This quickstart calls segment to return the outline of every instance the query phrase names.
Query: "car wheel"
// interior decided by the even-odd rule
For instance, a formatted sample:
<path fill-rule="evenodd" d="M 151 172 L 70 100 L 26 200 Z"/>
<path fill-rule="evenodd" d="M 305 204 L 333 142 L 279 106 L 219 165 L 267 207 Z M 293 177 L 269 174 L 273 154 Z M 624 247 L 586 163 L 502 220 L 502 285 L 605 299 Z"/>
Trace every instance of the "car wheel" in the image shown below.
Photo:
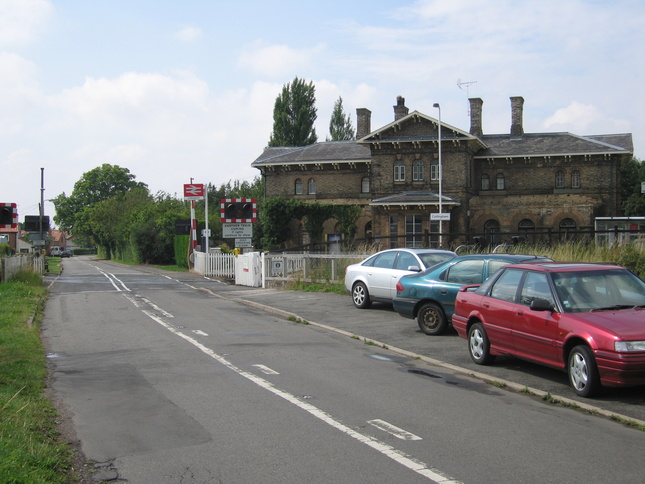
<path fill-rule="evenodd" d="M 352 299 L 355 306 L 360 309 L 366 309 L 371 306 L 371 302 L 369 297 L 369 293 L 364 283 L 358 282 L 353 286 L 352 291 Z"/>
<path fill-rule="evenodd" d="M 417 319 L 419 327 L 426 335 L 439 335 L 444 333 L 448 325 L 445 315 L 441 307 L 433 303 L 425 303 L 420 309 L 417 315 Z"/>
<path fill-rule="evenodd" d="M 483 324 L 478 322 L 471 326 L 468 332 L 468 347 L 470 355 L 473 361 L 480 365 L 486 365 L 491 364 L 496 357 L 490 354 L 490 343 L 486 332 L 483 326 Z"/>
<path fill-rule="evenodd" d="M 580 345 L 573 348 L 569 355 L 568 362 L 567 371 L 570 383 L 575 393 L 580 396 L 585 397 L 589 397 L 598 394 L 601 388 L 598 370 L 592 350 L 587 345 Z"/>

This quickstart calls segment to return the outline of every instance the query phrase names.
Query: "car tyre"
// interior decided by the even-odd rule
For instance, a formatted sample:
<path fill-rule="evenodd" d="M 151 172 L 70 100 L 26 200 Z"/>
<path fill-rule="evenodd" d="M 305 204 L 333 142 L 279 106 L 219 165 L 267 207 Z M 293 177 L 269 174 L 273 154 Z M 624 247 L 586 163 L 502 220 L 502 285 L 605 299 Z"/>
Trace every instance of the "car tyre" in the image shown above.
<path fill-rule="evenodd" d="M 573 348 L 568 357 L 567 371 L 570 383 L 575 393 L 580 396 L 585 397 L 589 397 L 599 394 L 601 387 L 600 380 L 596 362 L 591 348 L 585 345 L 580 345 Z"/>
<path fill-rule="evenodd" d="M 371 306 L 371 302 L 368 290 L 364 283 L 358 282 L 352 287 L 352 299 L 355 306 L 360 309 L 366 309 Z"/>
<path fill-rule="evenodd" d="M 440 306 L 434 303 L 425 303 L 419 310 L 417 316 L 418 325 L 422 332 L 428 335 L 439 335 L 444 333 L 448 325 L 444 312 Z"/>
<path fill-rule="evenodd" d="M 471 326 L 468 332 L 468 348 L 471 358 L 476 364 L 483 365 L 492 364 L 496 357 L 490 353 L 490 342 L 486 332 L 482 323 L 478 322 Z"/>

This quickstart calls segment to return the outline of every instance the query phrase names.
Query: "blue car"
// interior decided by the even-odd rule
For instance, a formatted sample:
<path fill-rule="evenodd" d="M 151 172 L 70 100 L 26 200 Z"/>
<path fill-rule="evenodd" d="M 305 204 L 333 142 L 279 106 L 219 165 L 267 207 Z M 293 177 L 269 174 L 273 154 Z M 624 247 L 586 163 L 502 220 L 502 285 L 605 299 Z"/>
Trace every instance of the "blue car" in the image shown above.
<path fill-rule="evenodd" d="M 462 285 L 480 284 L 496 271 L 507 264 L 537 261 L 552 261 L 548 258 L 534 255 L 510 254 L 475 254 L 459 256 L 429 268 L 421 272 L 401 277 L 396 285 L 396 296 L 393 300 L 393 307 L 401 316 L 412 319 L 416 318 L 420 329 L 427 335 L 440 335 L 446 331 L 454 311 L 455 299 L 459 289 Z"/>

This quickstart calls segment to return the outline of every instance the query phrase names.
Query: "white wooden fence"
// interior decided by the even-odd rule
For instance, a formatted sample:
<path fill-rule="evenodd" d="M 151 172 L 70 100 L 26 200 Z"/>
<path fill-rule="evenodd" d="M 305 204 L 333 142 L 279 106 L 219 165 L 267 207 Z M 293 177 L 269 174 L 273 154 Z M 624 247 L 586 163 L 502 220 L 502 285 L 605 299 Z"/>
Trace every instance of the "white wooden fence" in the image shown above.
<path fill-rule="evenodd" d="M 228 253 L 212 253 L 194 252 L 194 270 L 200 274 L 209 277 L 218 277 L 235 278 L 235 264 L 236 258 L 234 254 Z"/>
<path fill-rule="evenodd" d="M 326 282 L 343 283 L 345 268 L 349 265 L 363 260 L 369 255 L 365 254 L 313 254 L 305 253 L 295 254 L 250 252 L 236 257 L 232 254 L 216 253 L 205 254 L 201 252 L 194 252 L 194 271 L 207 277 L 223 277 L 235 280 L 235 284 L 256 287 L 268 287 L 275 284 L 283 284 L 289 281 L 320 282 Z"/>
<path fill-rule="evenodd" d="M 0 282 L 5 282 L 9 280 L 18 272 L 23 269 L 30 269 L 37 273 L 42 274 L 44 271 L 45 256 L 36 256 L 32 254 L 18 254 L 10 257 L 4 257 L 0 259 Z"/>

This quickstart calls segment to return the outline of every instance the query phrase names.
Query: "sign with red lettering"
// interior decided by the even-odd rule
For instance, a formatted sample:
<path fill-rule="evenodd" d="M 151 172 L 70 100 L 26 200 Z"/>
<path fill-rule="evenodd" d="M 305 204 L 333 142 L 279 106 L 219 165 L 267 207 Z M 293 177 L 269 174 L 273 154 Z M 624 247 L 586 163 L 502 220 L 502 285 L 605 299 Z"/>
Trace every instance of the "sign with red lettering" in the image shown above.
<path fill-rule="evenodd" d="M 184 200 L 200 200 L 204 198 L 204 184 L 184 184 Z"/>

